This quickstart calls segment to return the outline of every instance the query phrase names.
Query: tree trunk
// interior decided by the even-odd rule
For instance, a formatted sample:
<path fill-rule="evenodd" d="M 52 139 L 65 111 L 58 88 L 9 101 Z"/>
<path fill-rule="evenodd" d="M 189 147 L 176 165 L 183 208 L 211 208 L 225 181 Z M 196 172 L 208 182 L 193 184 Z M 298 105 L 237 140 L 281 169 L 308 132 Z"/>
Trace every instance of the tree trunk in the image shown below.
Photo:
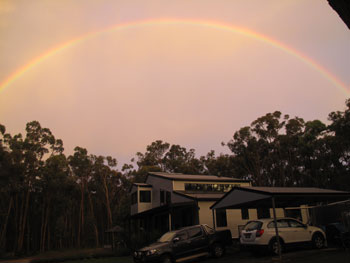
<path fill-rule="evenodd" d="M 11 196 L 9 204 L 8 209 L 5 220 L 1 234 L 0 239 L 0 248 L 4 248 L 5 250 L 6 241 L 5 243 L 6 239 L 7 227 L 8 221 L 11 211 L 13 203 L 13 197 Z"/>
<path fill-rule="evenodd" d="M 98 228 L 96 223 L 96 219 L 94 214 L 94 210 L 91 196 L 90 192 L 88 190 L 88 196 L 90 205 L 90 209 L 91 215 L 93 219 L 94 225 L 95 235 L 96 247 L 99 247 L 99 241 Z"/>
<path fill-rule="evenodd" d="M 30 192 L 28 188 L 26 195 L 25 202 L 24 211 L 21 217 L 22 220 L 20 220 L 20 228 L 18 240 L 18 245 L 17 250 L 20 251 L 23 249 L 24 236 L 26 223 L 28 210 L 30 196 Z"/>

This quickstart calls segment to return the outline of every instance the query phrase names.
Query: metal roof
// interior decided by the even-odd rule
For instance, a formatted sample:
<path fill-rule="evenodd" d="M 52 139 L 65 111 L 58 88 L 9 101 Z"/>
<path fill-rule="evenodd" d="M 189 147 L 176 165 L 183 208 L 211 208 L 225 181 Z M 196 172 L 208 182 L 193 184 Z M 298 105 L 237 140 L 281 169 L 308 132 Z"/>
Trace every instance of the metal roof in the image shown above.
<path fill-rule="evenodd" d="M 134 183 L 132 184 L 136 186 L 147 187 L 152 187 L 152 185 L 144 183 Z"/>
<path fill-rule="evenodd" d="M 256 192 L 274 194 L 298 194 L 302 193 L 311 194 L 350 194 L 350 192 L 347 192 L 329 189 L 314 188 L 306 187 L 262 187 L 246 186 L 242 186 L 238 188 L 240 188 Z"/>
<path fill-rule="evenodd" d="M 304 205 L 313 205 L 324 202 L 332 202 L 350 199 L 350 192 L 332 190 L 328 189 L 295 187 L 234 187 L 231 191 L 227 193 L 210 208 L 215 209 L 229 209 L 246 207 L 247 208 L 271 207 L 271 198 L 275 198 L 276 207 L 288 207 Z"/>
<path fill-rule="evenodd" d="M 225 193 L 211 192 L 198 192 L 180 191 L 173 191 L 173 193 L 178 194 L 185 197 L 189 198 L 193 200 L 208 201 L 215 201 L 220 199 L 224 194 Z"/>
<path fill-rule="evenodd" d="M 194 175 L 177 173 L 173 173 L 155 172 L 150 172 L 149 175 L 154 175 L 152 176 L 160 177 L 171 180 L 184 181 L 203 181 L 224 182 L 249 182 L 249 180 L 245 180 L 236 178 L 226 177 L 221 177 L 213 175 Z"/>

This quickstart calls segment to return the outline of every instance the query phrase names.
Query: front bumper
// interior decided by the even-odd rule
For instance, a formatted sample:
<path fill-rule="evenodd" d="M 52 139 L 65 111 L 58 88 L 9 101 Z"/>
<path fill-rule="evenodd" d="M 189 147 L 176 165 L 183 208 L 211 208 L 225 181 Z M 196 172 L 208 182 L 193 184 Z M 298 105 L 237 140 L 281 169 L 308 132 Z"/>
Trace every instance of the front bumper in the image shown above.
<path fill-rule="evenodd" d="M 133 259 L 135 263 L 152 262 L 160 262 L 160 256 L 158 254 L 150 255 L 146 255 L 146 253 L 141 251 L 137 251 L 133 253 Z"/>

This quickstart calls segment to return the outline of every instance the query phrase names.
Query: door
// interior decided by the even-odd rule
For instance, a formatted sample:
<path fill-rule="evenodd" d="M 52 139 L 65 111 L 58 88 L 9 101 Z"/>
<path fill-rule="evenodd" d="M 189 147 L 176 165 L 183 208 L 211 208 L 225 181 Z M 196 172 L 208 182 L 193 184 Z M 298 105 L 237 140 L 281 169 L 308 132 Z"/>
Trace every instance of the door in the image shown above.
<path fill-rule="evenodd" d="M 305 225 L 298 221 L 293 219 L 289 219 L 288 222 L 289 222 L 289 226 L 291 230 L 293 233 L 293 242 L 306 242 L 311 241 L 311 234 L 309 230 L 308 229 L 307 225 Z"/>
<path fill-rule="evenodd" d="M 288 220 L 284 219 L 278 219 L 277 222 L 278 231 L 279 235 L 284 241 L 285 243 L 289 243 L 293 242 L 293 236 L 294 234 L 292 230 L 289 226 Z M 271 235 L 274 236 L 276 235 L 275 230 L 275 225 L 274 221 L 273 221 L 268 224 L 268 228 Z"/>
<path fill-rule="evenodd" d="M 187 256 L 191 248 L 189 238 L 188 240 L 188 236 L 187 231 L 182 231 L 175 235 L 175 236 L 173 239 L 173 252 L 176 259 L 182 258 Z"/>
<path fill-rule="evenodd" d="M 190 242 L 191 250 L 192 252 L 193 250 L 193 254 L 197 254 L 205 252 L 207 252 L 208 248 L 208 240 L 205 233 L 203 231 L 201 227 L 193 227 L 195 228 L 188 229 L 188 237 Z"/>

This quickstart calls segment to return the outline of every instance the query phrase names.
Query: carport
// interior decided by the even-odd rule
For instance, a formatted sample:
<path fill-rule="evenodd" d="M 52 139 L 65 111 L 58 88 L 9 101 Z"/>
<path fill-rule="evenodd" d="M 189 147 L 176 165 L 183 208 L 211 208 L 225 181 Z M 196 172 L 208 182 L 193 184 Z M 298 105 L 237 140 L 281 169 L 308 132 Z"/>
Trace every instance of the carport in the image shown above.
<path fill-rule="evenodd" d="M 279 256 L 281 260 L 281 252 L 276 216 L 276 208 L 296 207 L 303 205 L 314 205 L 325 204 L 350 199 L 350 192 L 339 191 L 326 189 L 314 188 L 292 187 L 234 187 L 213 205 L 211 207 L 214 219 L 214 210 L 219 209 L 257 208 L 265 207 L 273 209 L 273 216 L 275 223 L 276 236 L 278 243 Z"/>

